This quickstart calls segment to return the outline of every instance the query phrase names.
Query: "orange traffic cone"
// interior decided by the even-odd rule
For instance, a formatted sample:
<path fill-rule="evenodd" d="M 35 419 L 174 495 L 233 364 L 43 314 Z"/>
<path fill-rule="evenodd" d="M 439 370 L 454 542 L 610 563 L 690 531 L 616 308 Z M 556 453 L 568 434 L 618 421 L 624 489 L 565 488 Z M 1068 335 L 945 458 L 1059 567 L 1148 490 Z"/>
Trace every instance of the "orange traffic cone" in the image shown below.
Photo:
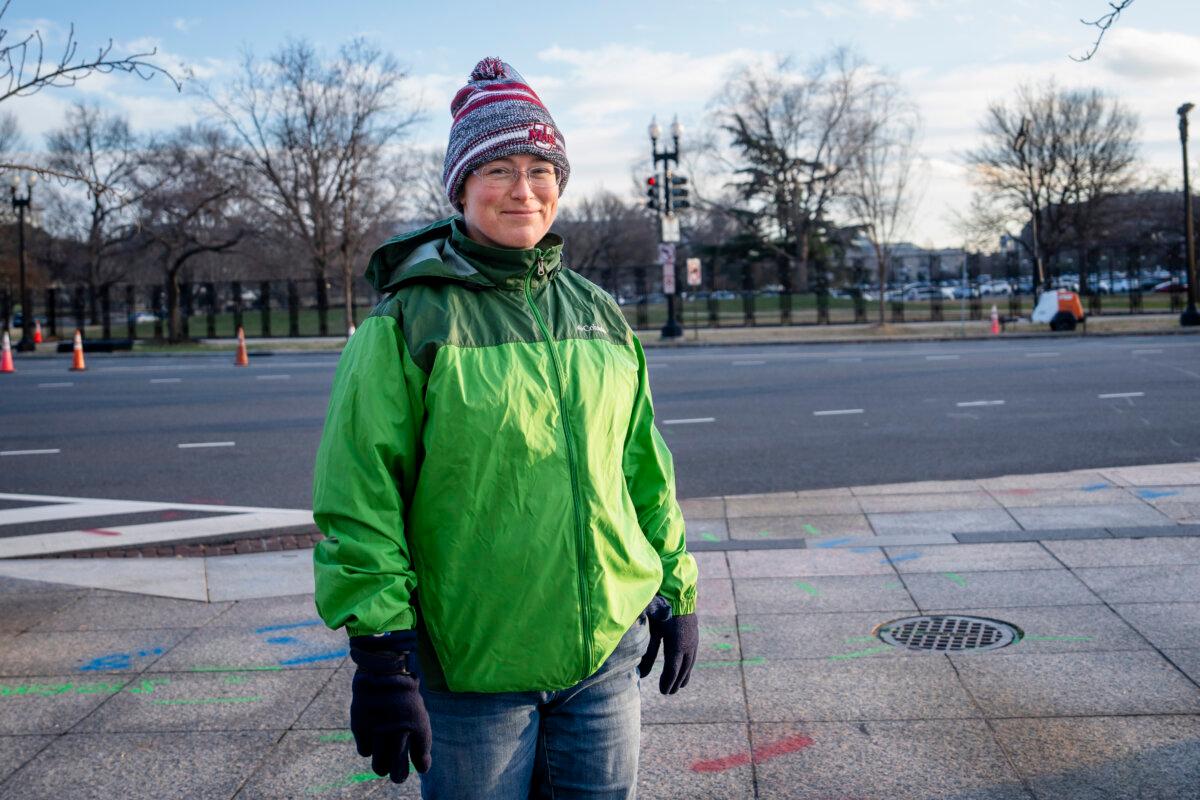
<path fill-rule="evenodd" d="M 997 306 L 993 304 L 991 311 L 991 333 L 997 336 L 1000 332 L 1000 326 Z"/>
<path fill-rule="evenodd" d="M 39 344 L 43 343 L 43 335 L 40 320 L 35 320 L 35 326 L 33 340 L 34 344 Z"/>
<path fill-rule="evenodd" d="M 249 365 L 244 333 L 243 328 L 239 326 L 237 330 L 238 343 L 235 360 L 235 366 L 247 366 Z"/>
<path fill-rule="evenodd" d="M 81 330 L 77 329 L 74 336 L 73 353 L 73 363 L 70 369 L 72 371 L 83 371 L 86 369 Z"/>
<path fill-rule="evenodd" d="M 2 355 L 0 355 L 0 373 L 11 373 L 15 372 L 11 348 L 9 332 L 5 329 L 3 333 Z"/>

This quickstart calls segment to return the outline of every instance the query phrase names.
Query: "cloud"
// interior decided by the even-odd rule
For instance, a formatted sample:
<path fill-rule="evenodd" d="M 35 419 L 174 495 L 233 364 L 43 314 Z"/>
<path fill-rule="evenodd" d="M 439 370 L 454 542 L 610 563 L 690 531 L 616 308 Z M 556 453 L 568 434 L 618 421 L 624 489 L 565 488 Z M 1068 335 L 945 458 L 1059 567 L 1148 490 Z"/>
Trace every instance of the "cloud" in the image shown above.
<path fill-rule="evenodd" d="M 200 18 L 184 18 L 181 17 L 173 19 L 172 26 L 175 30 L 185 33 L 189 32 L 200 24 Z"/>
<path fill-rule="evenodd" d="M 1134 28 L 1119 28 L 1109 32 L 1092 61 L 1117 78 L 1156 82 L 1174 82 L 1182 75 L 1195 76 L 1200 70 L 1200 37 L 1181 33 L 1144 31 Z"/>
<path fill-rule="evenodd" d="M 890 17 L 897 20 L 904 20 L 914 18 L 918 13 L 916 6 L 912 0 L 859 0 L 858 4 L 862 10 L 872 15 L 878 15 Z"/>

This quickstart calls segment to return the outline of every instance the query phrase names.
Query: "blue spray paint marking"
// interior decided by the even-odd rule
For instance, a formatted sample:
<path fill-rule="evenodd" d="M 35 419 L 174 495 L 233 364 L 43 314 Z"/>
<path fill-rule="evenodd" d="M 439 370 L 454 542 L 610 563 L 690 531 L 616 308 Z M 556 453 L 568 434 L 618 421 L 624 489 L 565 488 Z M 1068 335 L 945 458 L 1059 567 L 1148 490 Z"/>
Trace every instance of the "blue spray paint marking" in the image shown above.
<path fill-rule="evenodd" d="M 1180 493 L 1174 490 L 1160 491 L 1149 489 L 1139 489 L 1137 492 L 1138 496 L 1147 500 L 1156 499 L 1164 497 L 1176 496 Z"/>
<path fill-rule="evenodd" d="M 339 650 L 298 657 L 279 661 L 279 665 L 289 666 L 312 663 L 319 661 L 332 660 L 342 658 L 348 654 L 348 649 L 339 649 Z"/>
<path fill-rule="evenodd" d="M 1100 483 L 1092 484 L 1082 487 L 1080 491 L 1093 492 L 1109 488 L 1109 484 L 1102 482 Z"/>
<path fill-rule="evenodd" d="M 279 636 L 275 637 L 271 637 L 267 639 L 267 643 L 279 645 L 280 644 L 291 644 L 298 643 L 299 640 L 291 636 Z"/>
<path fill-rule="evenodd" d="M 909 553 L 891 557 L 884 556 L 886 557 L 878 563 L 884 564 L 891 563 L 893 564 L 914 559 L 920 558 L 922 554 L 918 553 Z"/>
<path fill-rule="evenodd" d="M 143 658 L 153 655 L 160 655 L 164 652 L 162 647 L 140 650 L 133 653 L 127 652 L 112 653 L 97 657 L 79 668 L 80 671 L 93 671 L 122 670 L 131 668 L 133 659 L 137 657 Z"/>
<path fill-rule="evenodd" d="M 853 541 L 853 538 L 843 538 L 841 539 L 831 540 L 813 544 L 812 547 L 821 548 L 830 548 Z"/>
<path fill-rule="evenodd" d="M 323 623 L 319 620 L 309 620 L 304 622 L 266 626 L 256 629 L 255 632 L 260 634 L 270 632 L 317 626 Z"/>
<path fill-rule="evenodd" d="M 867 553 L 879 549 L 875 547 L 863 546 L 861 547 L 857 547 L 851 548 L 851 551 L 857 553 Z"/>

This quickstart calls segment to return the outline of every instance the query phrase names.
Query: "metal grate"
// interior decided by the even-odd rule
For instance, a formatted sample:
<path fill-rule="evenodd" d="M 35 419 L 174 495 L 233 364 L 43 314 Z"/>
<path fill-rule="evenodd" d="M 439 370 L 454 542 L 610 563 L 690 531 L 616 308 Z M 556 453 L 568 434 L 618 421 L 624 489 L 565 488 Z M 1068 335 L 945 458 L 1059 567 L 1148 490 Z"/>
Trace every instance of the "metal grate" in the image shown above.
<path fill-rule="evenodd" d="M 955 652 L 993 650 L 1018 642 L 1023 636 L 1023 631 L 1010 623 L 987 618 L 958 615 L 926 615 L 899 619 L 880 624 L 871 632 L 885 643 L 906 649 L 939 652 Z"/>

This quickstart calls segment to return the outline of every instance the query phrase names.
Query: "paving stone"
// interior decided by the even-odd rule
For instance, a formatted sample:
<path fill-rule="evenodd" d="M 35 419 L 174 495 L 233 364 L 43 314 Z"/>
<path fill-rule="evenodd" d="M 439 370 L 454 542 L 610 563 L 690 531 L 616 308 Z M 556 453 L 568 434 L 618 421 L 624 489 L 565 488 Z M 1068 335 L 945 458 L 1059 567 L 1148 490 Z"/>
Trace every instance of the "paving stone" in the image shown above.
<path fill-rule="evenodd" d="M 751 721 L 758 722 L 966 718 L 982 716 L 962 687 L 945 656 L 928 654 L 923 657 L 899 657 L 900 651 L 893 651 L 897 657 L 832 661 L 811 659 L 770 661 L 744 673 Z"/>
<path fill-rule="evenodd" d="M 913 548 L 885 548 L 885 553 L 901 573 L 930 572 L 1011 571 L 1042 569 L 1062 569 L 1060 565 L 1037 543 L 985 543 L 936 546 L 924 546 Z"/>
<path fill-rule="evenodd" d="M 731 616 L 736 614 L 731 579 L 705 579 L 698 589 L 696 614 L 704 615 Z"/>
<path fill-rule="evenodd" d="M 972 493 L 979 491 L 980 487 L 976 481 L 970 480 L 951 480 L 949 481 L 927 481 L 869 486 L 856 486 L 850 487 L 851 492 L 857 497 L 877 495 L 951 493 L 957 492 Z"/>
<path fill-rule="evenodd" d="M 718 616 L 706 615 L 699 618 L 699 639 L 697 663 L 723 662 L 737 662 L 741 657 L 740 636 L 744 633 L 757 630 L 756 626 L 740 621 L 732 614 L 728 616 Z"/>
<path fill-rule="evenodd" d="M 76 592 L 81 587 L 199 600 L 208 599 L 205 583 L 205 568 L 201 560 L 181 558 L 42 558 L 0 560 L 0 573 L 12 577 L 52 582 L 72 586 Z"/>
<path fill-rule="evenodd" d="M 920 545 L 945 544 L 947 545 L 959 543 L 954 534 L 942 533 L 911 533 L 907 534 L 896 534 L 865 536 L 834 543 L 826 542 L 813 542 L 811 547 L 816 548 L 827 546 L 852 549 L 863 547 L 906 547 Z"/>
<path fill-rule="evenodd" d="M 154 691 L 159 682 L 128 675 L 109 674 L 96 676 L 70 675 L 3 679 L 0 683 L 0 734 L 60 733 L 66 732 L 110 697 L 123 692 L 140 694 Z"/>
<path fill-rule="evenodd" d="M 1093 490 L 1086 488 L 1038 490 L 1018 489 L 994 490 L 991 494 L 1005 508 L 1068 507 L 1107 505 L 1145 505 L 1144 501 L 1123 488 L 1113 487 Z"/>
<path fill-rule="evenodd" d="M 1014 530 L 1018 527 L 1007 511 L 1000 509 L 978 509 L 974 510 L 959 510 L 868 514 L 868 518 L 875 532 L 880 535 L 918 533 L 954 533 L 981 530 Z"/>
<path fill-rule="evenodd" d="M 1111 527 L 1107 529 L 1112 538 L 1135 538 L 1194 537 L 1200 536 L 1200 524 L 1189 524 L 1177 523 L 1169 525 Z"/>
<path fill-rule="evenodd" d="M 1145 714 L 1200 714 L 1200 690 L 1158 654 L 1150 651 L 1109 652 L 1044 654 L 997 657 L 988 654 L 950 655 L 963 682 L 989 718 Z"/>
<path fill-rule="evenodd" d="M 331 631 L 322 624 L 296 628 L 271 626 L 257 629 L 227 627 L 199 629 L 148 669 L 152 671 L 188 671 L 200 668 L 251 668 L 328 669 L 338 667 L 348 655 L 348 640 L 344 631 Z"/>
<path fill-rule="evenodd" d="M 235 601 L 221 614 L 207 623 L 206 627 L 237 627 L 253 629 L 274 625 L 287 625 L 320 621 L 311 595 L 289 595 L 277 597 L 246 599 Z"/>
<path fill-rule="evenodd" d="M 1026 654 L 1142 650 L 1151 649 L 1144 638 L 1110 609 L 1102 605 L 1068 605 L 1043 607 L 963 607 L 930 609 L 929 614 L 945 614 L 954 613 L 984 617 L 1010 623 L 1023 631 L 1024 638 L 1017 643 L 1004 648 L 979 654 L 980 656 L 1015 657 Z"/>
<path fill-rule="evenodd" d="M 828 575 L 847 575 L 894 574 L 893 567 L 882 562 L 878 551 L 871 553 L 858 553 L 837 549 L 807 549 L 780 551 L 730 551 L 728 555 L 732 578 L 755 577 L 798 577 Z"/>
<path fill-rule="evenodd" d="M 711 578 L 715 579 L 730 578 L 730 572 L 725 552 L 712 552 L 708 553 L 692 553 L 698 568 L 698 575 L 701 580 Z"/>
<path fill-rule="evenodd" d="M 0 795 L 9 800 L 114 800 L 229 800 L 278 737 L 276 731 L 221 731 L 208 733 L 186 733 L 70 734 L 61 736 L 0 785 Z"/>
<path fill-rule="evenodd" d="M 743 614 L 783 614 L 864 611 L 915 611 L 916 607 L 904 586 L 896 576 L 876 575 L 859 577 L 845 576 L 831 576 L 812 578 L 741 578 L 733 581 L 738 611 Z"/>
<path fill-rule="evenodd" d="M 1191 647 L 1182 649 L 1166 649 L 1162 651 L 1180 670 L 1194 681 L 1200 684 L 1200 648 Z"/>
<path fill-rule="evenodd" d="M 1073 471 L 1057 473 L 1042 473 L 1004 476 L 977 480 L 980 487 L 989 491 L 999 491 L 1017 489 L 1024 489 L 1036 491 L 1052 489 L 1078 489 L 1106 484 L 1114 486 L 1122 485 L 1111 481 L 1098 471 Z"/>
<path fill-rule="evenodd" d="M 52 741 L 54 737 L 50 736 L 35 736 L 31 735 L 13 736 L 0 735 L 0 782 L 13 773 L 16 769 L 29 760 L 40 750 Z"/>
<path fill-rule="evenodd" d="M 152 693 L 118 693 L 75 728 L 77 732 L 185 731 L 216 730 L 220 731 L 282 729 L 291 726 L 332 675 L 334 670 L 299 670 L 282 672 L 163 673 L 151 677 L 167 681 L 156 687 Z"/>
<path fill-rule="evenodd" d="M 727 524 L 725 518 L 711 519 L 690 519 L 685 517 L 686 533 L 689 544 L 698 541 L 727 541 L 729 537 Z"/>
<path fill-rule="evenodd" d="M 983 721 L 973 720 L 894 721 L 786 723 L 755 723 L 751 729 L 757 757 L 755 768 L 759 797 L 774 800 L 804 797 L 825 800 L 897 800 L 902 797 L 924 800 L 1028 800 L 1028 795 Z M 806 739 L 811 739 L 811 745 L 799 747 Z M 795 748 L 792 752 L 772 753 Z"/>
<path fill-rule="evenodd" d="M 659 685 L 663 663 L 660 658 L 652 672 L 639 682 L 643 723 L 678 723 L 683 724 L 725 722 L 743 722 L 747 720 L 746 706 L 742 684 L 743 669 L 735 663 L 728 666 L 693 669 L 688 685 L 673 695 L 662 695 Z M 745 672 L 758 671 L 761 666 L 745 667 Z"/>
<path fill-rule="evenodd" d="M 1200 595 L 1200 565 L 1192 564 L 1171 565 L 1167 564 L 1162 566 L 1080 568 L 1073 570 L 1074 574 L 1106 603 L 1180 602 L 1195 601 Z"/>
<path fill-rule="evenodd" d="M 1175 800 L 1196 795 L 1200 780 L 1200 718 L 1183 716 L 1134 716 L 1055 719 L 1022 719 L 993 721 L 996 737 L 1038 797 L 1060 800 Z"/>
<path fill-rule="evenodd" d="M 950 609 L 988 606 L 994 607 L 1063 605 L 1078 605 L 1102 602 L 1085 584 L 1070 573 L 1060 569 L 1049 570 L 991 571 L 975 571 L 932 573 L 905 573 L 904 583 L 919 607 L 923 609 Z"/>
<path fill-rule="evenodd" d="M 1009 508 L 1008 512 L 1025 530 L 1058 529 L 1076 527 L 1128 527 L 1132 526 L 1175 525 L 1174 521 L 1149 505 L 1143 503 L 1137 504 L 1094 506 L 1051 506 L 1032 508 Z"/>
<path fill-rule="evenodd" d="M 305 729 L 348 729 L 350 723 L 349 710 L 352 697 L 351 687 L 356 665 L 348 659 L 320 690 L 314 699 L 303 712 L 293 727 Z"/>
<path fill-rule="evenodd" d="M 346 729 L 288 731 L 280 742 L 274 746 L 242 790 L 237 795 L 238 800 L 275 800 L 279 798 L 349 798 L 369 796 L 396 798 L 420 798 L 419 776 L 413 771 L 401 785 L 394 784 L 386 777 L 377 776 L 371 769 L 371 761 L 358 755 L 354 742 Z"/>
<path fill-rule="evenodd" d="M 4 576 L 0 576 L 0 596 L 4 596 L 16 594 L 27 595 L 39 595 L 58 594 L 77 595 L 80 591 L 78 587 L 69 584 L 55 583 Z"/>
<path fill-rule="evenodd" d="M 1138 603 L 1113 605 L 1114 610 L 1123 617 L 1125 621 L 1144 636 L 1156 647 L 1161 649 L 1193 647 L 1200 641 L 1200 602 L 1176 602 L 1172 603 Z"/>
<path fill-rule="evenodd" d="M 870 536 L 873 531 L 864 514 L 847 514 L 843 515 L 774 516 L 731 518 L 728 523 L 730 538 L 735 540 L 746 539 L 759 539 L 796 538 L 818 540 L 823 537 Z"/>
<path fill-rule="evenodd" d="M 1122 539 L 1091 541 L 1068 541 L 1048 542 L 1043 546 L 1070 568 L 1089 567 L 1145 566 L 1161 565 L 1200 564 L 1200 538 L 1168 538 Z"/>
<path fill-rule="evenodd" d="M 208 598 L 213 601 L 236 600 L 259 597 L 273 597 L 294 594 L 312 595 L 314 591 L 311 550 L 247 554 L 237 558 L 215 557 L 205 558 Z"/>
<path fill-rule="evenodd" d="M 193 631 L 187 630 L 156 629 L 149 631 L 54 632 L 26 632 L 14 637 L 8 646 L 0 648 L 0 676 L 40 676 L 74 674 L 89 677 L 115 672 L 136 673 L 144 670 Z"/>
<path fill-rule="evenodd" d="M 691 800 L 751 800 L 756 797 L 753 781 L 747 725 L 743 723 L 711 723 L 713 724 L 673 725 L 642 724 L 637 796 L 645 798 L 687 798 Z"/>
<path fill-rule="evenodd" d="M 858 498 L 863 511 L 871 513 L 890 512 L 919 512 L 973 509 L 995 509 L 1001 506 L 987 493 L 982 491 L 934 494 L 869 495 Z"/>
<path fill-rule="evenodd" d="M 861 658 L 925 657 L 925 653 L 902 650 L 885 645 L 874 636 L 873 631 L 879 625 L 912 613 L 883 611 L 866 613 L 831 613 L 775 615 L 741 614 L 739 623 L 750 625 L 754 630 L 740 633 L 744 661 L 752 662 L 762 658 L 766 664 L 779 659 L 817 659 L 831 662 Z"/>
<path fill-rule="evenodd" d="M 955 541 L 963 544 L 1028 541 L 1028 542 L 1071 539 L 1098 539 L 1111 538 L 1111 534 L 1106 528 L 1071 528 L 1065 529 L 994 531 L 963 532 L 954 533 Z"/>
<path fill-rule="evenodd" d="M 721 497 L 713 498 L 699 498 L 679 500 L 679 504 L 685 518 L 710 519 L 723 519 L 725 515 L 725 500 Z"/>
<path fill-rule="evenodd" d="M 1200 522 L 1200 503 L 1190 502 L 1157 501 L 1153 503 L 1157 509 L 1177 522 L 1195 523 Z"/>
<path fill-rule="evenodd" d="M 1176 486 L 1156 486 L 1132 488 L 1130 492 L 1141 500 L 1157 507 L 1172 503 L 1189 503 L 1200 504 L 1200 485 L 1180 485 Z"/>
<path fill-rule="evenodd" d="M 19 633 L 41 625 L 60 611 L 74 604 L 84 595 L 80 593 L 63 593 L 44 595 L 19 595 L 15 593 L 0 596 L 0 633 Z"/>
<path fill-rule="evenodd" d="M 216 603 L 139 595 L 124 594 L 115 596 L 86 596 L 37 625 L 35 631 L 87 631 L 199 627 L 213 620 L 230 607 L 232 603 Z"/>
<path fill-rule="evenodd" d="M 726 499 L 726 516 L 731 519 L 743 517 L 853 515 L 860 514 L 862 510 L 857 499 L 852 496 L 810 496 L 804 497 L 788 496 L 769 498 Z"/>
<path fill-rule="evenodd" d="M 1126 467 L 1101 470 L 1102 474 L 1129 486 L 1140 487 L 1200 485 L 1200 466 L 1192 462 L 1174 464 Z"/>

